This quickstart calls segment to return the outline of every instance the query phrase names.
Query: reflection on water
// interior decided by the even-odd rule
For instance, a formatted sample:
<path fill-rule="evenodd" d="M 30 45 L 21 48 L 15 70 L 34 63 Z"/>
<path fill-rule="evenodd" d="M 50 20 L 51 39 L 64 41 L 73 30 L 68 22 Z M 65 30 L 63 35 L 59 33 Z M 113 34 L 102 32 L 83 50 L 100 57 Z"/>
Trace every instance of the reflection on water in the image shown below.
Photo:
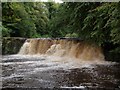
<path fill-rule="evenodd" d="M 33 56 L 23 56 L 14 55 L 10 56 L 3 56 L 2 68 L 3 70 L 2 78 L 3 82 L 3 88 L 33 88 L 33 90 L 36 88 L 49 88 L 74 89 L 90 90 L 97 89 L 115 90 L 119 90 L 120 88 L 120 64 L 107 62 L 103 62 L 99 64 L 97 62 L 96 64 L 81 62 L 82 63 L 71 62 L 67 60 L 65 61 L 64 59 L 63 61 L 55 60 L 58 58 L 51 58 L 54 60 L 52 60 L 45 56 L 39 56 L 41 57 Z"/>

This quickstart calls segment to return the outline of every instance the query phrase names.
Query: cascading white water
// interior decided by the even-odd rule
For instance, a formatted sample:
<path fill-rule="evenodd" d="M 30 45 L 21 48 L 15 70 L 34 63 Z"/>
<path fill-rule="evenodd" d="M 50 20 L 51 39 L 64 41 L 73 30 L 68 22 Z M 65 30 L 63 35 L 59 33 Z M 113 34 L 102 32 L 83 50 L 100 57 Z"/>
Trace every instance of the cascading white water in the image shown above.
<path fill-rule="evenodd" d="M 37 54 L 41 55 L 56 56 L 63 57 L 76 58 L 76 59 L 85 61 L 85 60 L 89 61 L 94 60 L 102 60 L 103 62 L 104 58 L 104 55 L 103 55 L 101 47 L 99 47 L 93 44 L 89 44 L 85 42 L 79 40 L 69 39 L 71 40 L 67 39 L 28 39 L 23 45 L 20 50 L 18 54 L 29 55 L 37 55 Z"/>
<path fill-rule="evenodd" d="M 19 54 L 28 54 L 29 50 L 28 52 L 30 44 L 28 41 L 26 41 L 21 48 L 19 52 Z"/>

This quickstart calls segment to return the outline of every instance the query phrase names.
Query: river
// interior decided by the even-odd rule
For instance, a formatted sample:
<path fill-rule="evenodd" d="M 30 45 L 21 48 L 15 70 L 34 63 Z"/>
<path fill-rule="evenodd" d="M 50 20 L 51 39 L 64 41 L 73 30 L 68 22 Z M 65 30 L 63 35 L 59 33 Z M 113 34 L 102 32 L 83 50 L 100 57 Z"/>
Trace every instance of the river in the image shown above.
<path fill-rule="evenodd" d="M 120 64 L 113 62 L 109 62 L 105 61 L 100 63 L 94 63 L 90 61 L 88 63 L 87 61 L 78 63 L 74 62 L 75 61 L 71 59 L 67 60 L 67 58 L 64 58 L 64 60 L 59 60 L 59 58 L 55 57 L 49 57 L 44 55 L 38 56 L 40 55 L 5 55 L 1 58 L 3 59 L 1 65 L 2 63 L 2 71 L 3 69 L 2 76 L 2 85 L 3 89 L 8 88 L 13 88 L 17 90 L 27 88 L 34 90 L 36 89 L 41 90 L 46 88 L 53 89 L 57 90 L 57 88 L 64 90 L 68 89 L 72 89 L 91 90 L 99 90 L 97 89 L 104 90 L 120 90 Z"/>

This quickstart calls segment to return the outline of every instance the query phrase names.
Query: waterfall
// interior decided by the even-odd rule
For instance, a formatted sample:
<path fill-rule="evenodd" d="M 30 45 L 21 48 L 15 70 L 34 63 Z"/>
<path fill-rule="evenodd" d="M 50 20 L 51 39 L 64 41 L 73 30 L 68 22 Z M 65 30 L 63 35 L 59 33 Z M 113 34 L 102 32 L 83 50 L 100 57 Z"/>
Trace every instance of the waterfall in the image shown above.
<path fill-rule="evenodd" d="M 74 58 L 82 60 L 104 60 L 104 57 L 101 47 L 97 46 L 98 45 L 88 43 L 80 40 L 74 39 L 27 39 L 21 48 L 18 54 L 27 55 L 37 55 L 35 54 L 42 55 L 54 56 L 65 57 Z"/>

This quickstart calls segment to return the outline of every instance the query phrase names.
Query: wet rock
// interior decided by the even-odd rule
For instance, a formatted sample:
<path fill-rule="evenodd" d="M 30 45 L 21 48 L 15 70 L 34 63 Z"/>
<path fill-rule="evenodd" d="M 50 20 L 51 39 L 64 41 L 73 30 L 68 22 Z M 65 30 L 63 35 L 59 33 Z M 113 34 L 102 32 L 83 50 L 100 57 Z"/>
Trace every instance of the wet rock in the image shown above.
<path fill-rule="evenodd" d="M 3 37 L 2 40 L 2 53 L 3 55 L 12 54 L 17 54 L 19 50 L 23 44 L 25 42 L 26 38 L 14 37 Z"/>

